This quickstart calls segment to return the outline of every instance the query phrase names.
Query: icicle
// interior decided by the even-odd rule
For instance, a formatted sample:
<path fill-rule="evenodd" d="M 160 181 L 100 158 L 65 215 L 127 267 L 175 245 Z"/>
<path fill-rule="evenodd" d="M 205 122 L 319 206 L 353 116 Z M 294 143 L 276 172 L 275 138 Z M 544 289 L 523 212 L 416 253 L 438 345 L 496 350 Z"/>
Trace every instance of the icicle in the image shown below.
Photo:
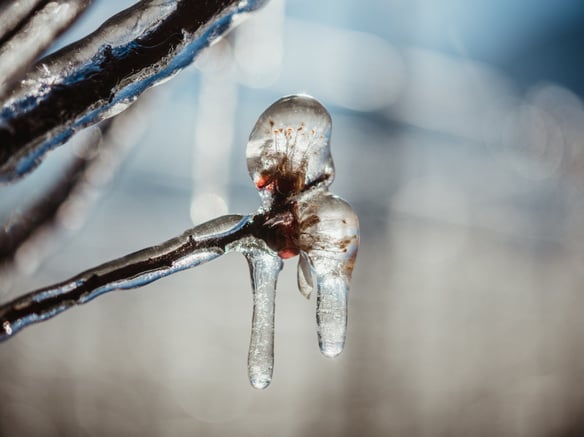
<path fill-rule="evenodd" d="M 228 251 L 236 251 L 245 254 L 250 268 L 253 291 L 252 331 L 248 359 L 248 370 L 251 385 L 262 390 L 271 383 L 274 360 L 274 320 L 276 284 L 283 260 L 299 254 L 298 285 L 301 293 L 307 298 L 316 288 L 317 300 L 316 316 L 318 340 L 322 354 L 335 358 L 343 349 L 346 335 L 348 291 L 359 244 L 359 225 L 357 216 L 349 204 L 327 190 L 333 178 L 333 165 L 329 144 L 331 125 L 330 116 L 324 107 L 312 97 L 302 95 L 285 97 L 274 104 L 261 116 L 251 135 L 247 153 L 249 172 L 264 202 L 256 215 L 221 217 L 199 226 L 168 242 L 136 253 L 85 272 L 63 283 L 33 292 L 0 307 L 0 340 L 6 339 L 28 324 L 49 318 L 74 305 L 86 302 L 107 291 L 138 287 L 170 274 L 213 259 Z"/>
<path fill-rule="evenodd" d="M 310 261 L 308 257 L 304 252 L 299 252 L 299 258 L 297 274 L 297 281 L 300 293 L 306 298 L 309 299 L 312 292 L 314 288 L 314 282 L 312 268 Z"/>
<path fill-rule="evenodd" d="M 243 252 L 247 258 L 250 270 L 253 292 L 253 312 L 251 337 L 248 358 L 248 372 L 250 382 L 254 388 L 263 389 L 271 383 L 274 360 L 274 317 L 277 277 L 283 266 L 281 259 L 260 240 L 253 239 L 251 244 L 247 243 L 239 246 L 239 250 Z"/>
<path fill-rule="evenodd" d="M 244 234 L 249 223 L 249 217 L 231 215 L 218 218 L 198 226 L 160 245 L 145 249 L 113 261 L 109 262 L 80 274 L 64 282 L 27 294 L 0 307 L 0 320 L 2 324 L 0 331 L 0 341 L 5 340 L 14 335 L 23 328 L 31 324 L 49 319 L 73 306 L 86 303 L 102 294 L 115 290 L 129 289 L 139 287 L 169 275 L 198 265 L 216 258 L 224 253 L 229 245 L 240 238 Z"/>

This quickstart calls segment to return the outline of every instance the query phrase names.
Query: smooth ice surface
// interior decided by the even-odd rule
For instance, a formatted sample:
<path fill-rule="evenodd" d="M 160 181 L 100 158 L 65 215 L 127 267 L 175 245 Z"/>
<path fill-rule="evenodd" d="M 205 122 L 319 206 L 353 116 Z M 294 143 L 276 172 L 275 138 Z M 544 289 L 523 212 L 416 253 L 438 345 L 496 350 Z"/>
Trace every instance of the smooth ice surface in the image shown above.
<path fill-rule="evenodd" d="M 271 383 L 274 363 L 274 318 L 277 277 L 282 268 L 282 260 L 260 240 L 248 239 L 237 248 L 244 253 L 248 261 L 251 277 L 253 292 L 253 309 L 251 337 L 248 358 L 248 371 L 250 382 L 254 388 L 264 389 Z"/>
<path fill-rule="evenodd" d="M 321 103 L 308 95 L 294 95 L 280 99 L 268 108 L 259 118 L 250 136 L 247 148 L 247 158 L 248 170 L 254 183 L 259 190 L 265 202 L 270 202 L 275 193 L 286 196 L 297 194 L 314 185 L 329 186 L 333 179 L 334 167 L 329 145 L 332 124 L 330 115 Z"/>
<path fill-rule="evenodd" d="M 310 260 L 305 252 L 300 252 L 299 257 L 297 275 L 297 281 L 300 293 L 306 298 L 309 299 L 315 286 L 313 276 L 312 267 L 310 264 Z"/>
<path fill-rule="evenodd" d="M 301 231 L 300 244 L 310 260 L 311 276 L 315 278 L 317 293 L 317 328 L 319 345 L 323 354 L 332 358 L 342 351 L 346 337 L 348 291 L 359 243 L 359 227 L 358 218 L 349 204 L 340 198 L 328 192 L 321 192 L 307 196 L 298 202 L 298 212 Z M 300 260 L 299 270 L 305 270 Z"/>
<path fill-rule="evenodd" d="M 68 140 L 78 130 L 115 115 L 127 108 L 145 90 L 168 79 L 190 64 L 199 53 L 225 32 L 244 15 L 260 7 L 264 0 L 233 0 L 218 2 L 196 2 L 184 0 L 144 0 L 113 17 L 89 36 L 43 59 L 27 73 L 2 104 L 0 111 L 0 138 L 12 145 L 10 153 L 0 154 L 0 180 L 8 181 L 22 176 L 36 167 L 47 152 Z M 18 126 L 18 132 L 13 135 L 14 126 Z"/>
<path fill-rule="evenodd" d="M 216 258 L 226 252 L 226 244 L 233 235 L 237 235 L 248 222 L 250 217 L 231 215 L 218 218 L 191 229 L 181 235 L 160 245 L 145 249 L 94 268 L 76 276 L 67 281 L 33 292 L 0 307 L 0 319 L 2 326 L 0 333 L 0 341 L 5 340 L 30 324 L 48 319 L 75 305 L 86 303 L 102 294 L 115 290 L 137 288 L 169 275 L 198 265 Z"/>
<path fill-rule="evenodd" d="M 334 168 L 330 147 L 332 122 L 329 113 L 320 102 L 308 95 L 294 95 L 280 99 L 268 108 L 259 118 L 250 136 L 247 151 L 247 160 L 249 173 L 263 200 L 262 210 L 273 208 L 287 208 L 292 212 L 293 220 L 285 229 L 299 258 L 297 278 L 300 293 L 308 299 L 315 288 L 317 293 L 317 325 L 318 341 L 322 352 L 325 356 L 334 357 L 343 350 L 346 335 L 348 291 L 359 244 L 359 227 L 358 218 L 349 204 L 340 198 L 327 191 L 334 177 Z"/>

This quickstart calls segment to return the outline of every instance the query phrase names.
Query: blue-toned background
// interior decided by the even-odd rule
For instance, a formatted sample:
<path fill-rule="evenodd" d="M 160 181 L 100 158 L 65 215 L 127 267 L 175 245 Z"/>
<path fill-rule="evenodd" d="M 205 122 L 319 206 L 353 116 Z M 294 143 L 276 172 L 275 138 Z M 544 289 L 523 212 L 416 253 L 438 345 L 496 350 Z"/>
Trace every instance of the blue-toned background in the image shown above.
<path fill-rule="evenodd" d="M 2 300 L 68 277 L 97 264 L 174 236 L 194 224 L 227 212 L 251 213 L 260 203 L 246 170 L 246 139 L 258 115 L 280 95 L 309 92 L 329 107 L 333 118 L 332 146 L 337 172 L 333 190 L 354 205 L 361 219 L 362 242 L 350 298 L 349 330 L 346 351 L 336 360 L 323 359 L 316 344 L 314 300 L 306 302 L 296 290 L 295 261 L 288 261 L 279 281 L 276 323 L 276 358 L 273 382 L 267 391 L 252 390 L 247 380 L 246 362 L 251 314 L 251 293 L 246 262 L 234 254 L 134 291 L 114 293 L 28 330 L 0 347 L 0 435 L 31 435 L 454 436 L 584 436 L 584 262 L 584 3 L 574 0 L 457 1 L 405 0 L 332 1 L 275 0 L 210 49 L 195 65 L 143 97 L 138 114 L 118 133 L 121 143 L 135 142 L 112 182 L 82 221 L 70 211 L 61 217 L 61 229 L 43 252 L 33 246 L 21 252 L 13 270 L 2 281 Z M 31 178 L 0 191 L 0 210 L 4 215 L 20 206 L 72 154 L 73 144 L 53 153 Z M 84 36 L 113 13 L 132 3 L 99 0 L 60 44 Z"/>

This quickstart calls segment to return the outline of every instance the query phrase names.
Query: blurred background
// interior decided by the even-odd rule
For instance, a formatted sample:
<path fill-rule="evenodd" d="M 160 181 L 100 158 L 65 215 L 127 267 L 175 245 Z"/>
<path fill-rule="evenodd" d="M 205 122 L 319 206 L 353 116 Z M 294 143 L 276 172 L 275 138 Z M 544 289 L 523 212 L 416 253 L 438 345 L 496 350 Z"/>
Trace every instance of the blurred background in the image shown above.
<path fill-rule="evenodd" d="M 186 435 L 297 436 L 584 436 L 584 268 L 584 46 L 584 4 L 577 0 L 456 1 L 410 0 L 325 1 L 273 0 L 201 57 L 196 64 L 144 95 L 109 133 L 126 159 L 106 164 L 92 178 L 98 188 L 83 192 L 96 202 L 88 208 L 62 208 L 54 224 L 20 248 L 13 263 L 1 271 L 0 300 L 59 281 L 95 265 L 167 239 L 200 222 L 228 212 L 250 213 L 260 201 L 246 171 L 245 152 L 247 137 L 258 115 L 281 95 L 304 91 L 322 100 L 333 116 L 332 148 L 337 171 L 332 190 L 352 203 L 361 220 L 362 241 L 352 286 L 346 351 L 336 360 L 325 359 L 318 350 L 315 331 L 315 302 L 303 299 L 296 288 L 295 259 L 287 261 L 279 281 L 276 315 L 276 360 L 272 385 L 264 392 L 250 388 L 246 367 L 251 317 L 251 287 L 244 257 L 231 255 L 136 290 L 113 293 L 27 330 L 0 347 L 0 436 Z M 50 156 L 31 177 L 0 190 L 0 215 L 6 220 L 25 208 L 39 187 L 47 184 L 93 130 L 82 133 Z M 97 1 L 58 45 L 74 42 L 133 1 Z"/>

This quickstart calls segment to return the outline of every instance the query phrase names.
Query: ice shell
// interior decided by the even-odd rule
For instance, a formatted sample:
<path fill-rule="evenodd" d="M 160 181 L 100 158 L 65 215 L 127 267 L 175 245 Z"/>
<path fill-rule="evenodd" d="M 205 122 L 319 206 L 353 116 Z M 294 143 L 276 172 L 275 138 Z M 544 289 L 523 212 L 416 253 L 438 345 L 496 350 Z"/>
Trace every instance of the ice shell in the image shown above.
<path fill-rule="evenodd" d="M 330 115 L 320 102 L 308 95 L 292 95 L 280 99 L 270 106 L 259 118 L 250 136 L 247 148 L 247 161 L 249 174 L 265 201 L 270 202 L 274 195 L 288 197 L 299 193 L 314 185 L 329 186 L 334 176 L 334 167 L 329 145 L 332 123 Z"/>

